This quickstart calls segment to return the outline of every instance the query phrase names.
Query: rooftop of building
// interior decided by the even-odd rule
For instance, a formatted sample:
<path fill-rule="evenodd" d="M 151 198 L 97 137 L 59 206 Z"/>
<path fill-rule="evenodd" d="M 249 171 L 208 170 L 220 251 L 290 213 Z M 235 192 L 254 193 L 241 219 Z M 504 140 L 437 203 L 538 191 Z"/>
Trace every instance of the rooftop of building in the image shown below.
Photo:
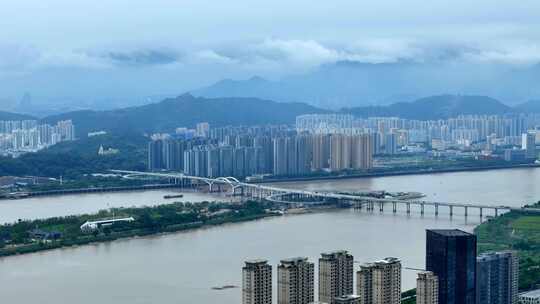
<path fill-rule="evenodd" d="M 447 236 L 472 236 L 473 234 L 457 229 L 428 229 L 427 231 L 435 233 L 440 235 Z"/>
<path fill-rule="evenodd" d="M 380 264 L 391 264 L 400 262 L 400 259 L 393 257 L 388 257 L 381 260 L 375 262 L 377 263 Z"/>
<path fill-rule="evenodd" d="M 479 259 L 481 257 L 500 256 L 505 256 L 513 254 L 517 254 L 517 252 L 512 250 L 505 250 L 501 251 L 491 251 L 482 253 L 478 255 Z"/>
<path fill-rule="evenodd" d="M 361 265 L 361 269 L 371 268 L 375 268 L 379 266 L 386 265 L 388 265 L 401 262 L 400 259 L 392 257 L 388 257 L 374 262 L 366 263 L 365 263 Z"/>
<path fill-rule="evenodd" d="M 307 262 L 308 260 L 308 258 L 306 257 L 294 257 L 292 258 L 284 259 L 280 261 L 283 264 L 294 264 L 302 262 Z"/>
<path fill-rule="evenodd" d="M 261 264 L 266 264 L 268 261 L 264 259 L 250 259 L 245 261 L 246 265 Z"/>
<path fill-rule="evenodd" d="M 321 253 L 321 255 L 323 258 L 332 256 L 341 255 L 347 255 L 350 253 L 346 250 L 337 250 L 329 252 Z"/>
<path fill-rule="evenodd" d="M 540 289 L 536 289 L 538 290 L 534 290 L 526 292 L 525 292 L 519 295 L 521 298 L 521 296 L 526 297 L 540 299 Z"/>

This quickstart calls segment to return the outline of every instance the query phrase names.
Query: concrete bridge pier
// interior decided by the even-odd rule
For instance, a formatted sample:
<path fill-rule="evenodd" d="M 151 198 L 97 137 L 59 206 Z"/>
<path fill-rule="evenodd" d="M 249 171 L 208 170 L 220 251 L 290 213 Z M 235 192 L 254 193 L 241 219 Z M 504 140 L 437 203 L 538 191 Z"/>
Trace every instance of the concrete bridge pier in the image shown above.
<path fill-rule="evenodd" d="M 435 216 L 438 216 L 439 212 L 439 205 L 437 204 L 435 204 Z"/>
<path fill-rule="evenodd" d="M 385 203 L 381 202 L 379 204 L 379 212 L 382 212 L 380 213 L 384 212 L 384 204 Z"/>
<path fill-rule="evenodd" d="M 450 217 L 454 216 L 453 215 L 453 206 L 450 205 L 449 207 L 450 211 Z"/>
<path fill-rule="evenodd" d="M 421 202 L 421 215 L 424 215 L 424 207 L 425 207 L 423 202 L 422 204 Z"/>
<path fill-rule="evenodd" d="M 397 203 L 395 202 L 391 203 L 393 204 L 393 213 L 396 213 L 397 211 Z"/>
<path fill-rule="evenodd" d="M 493 209 L 495 210 L 495 217 L 498 217 L 498 209 L 497 208 Z"/>
<path fill-rule="evenodd" d="M 468 215 L 468 208 L 466 205 L 464 208 L 464 214 L 466 218 Z"/>
<path fill-rule="evenodd" d="M 480 219 L 484 218 L 483 217 L 483 208 L 479 208 L 480 215 Z"/>

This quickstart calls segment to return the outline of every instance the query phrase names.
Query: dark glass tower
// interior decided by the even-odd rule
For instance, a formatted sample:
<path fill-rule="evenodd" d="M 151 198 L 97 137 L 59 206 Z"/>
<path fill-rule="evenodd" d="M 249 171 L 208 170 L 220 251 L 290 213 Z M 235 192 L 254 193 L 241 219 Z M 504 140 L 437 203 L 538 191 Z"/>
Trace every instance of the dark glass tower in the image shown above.
<path fill-rule="evenodd" d="M 439 277 L 439 304 L 475 304 L 476 300 L 476 235 L 457 230 L 426 230 L 426 270 L 431 271 Z"/>

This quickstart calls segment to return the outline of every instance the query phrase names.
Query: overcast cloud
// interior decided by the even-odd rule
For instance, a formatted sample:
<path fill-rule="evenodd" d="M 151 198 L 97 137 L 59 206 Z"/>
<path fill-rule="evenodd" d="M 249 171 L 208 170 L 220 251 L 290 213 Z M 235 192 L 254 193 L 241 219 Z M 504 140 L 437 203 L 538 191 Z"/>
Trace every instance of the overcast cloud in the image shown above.
<path fill-rule="evenodd" d="M 85 73 L 102 73 L 104 78 L 112 74 L 126 75 L 144 73 L 149 69 L 154 73 L 179 73 L 187 76 L 175 78 L 175 82 L 145 93 L 162 93 L 157 90 L 180 91 L 207 84 L 222 77 L 247 77 L 256 74 L 272 78 L 306 71 L 324 64 L 344 60 L 375 63 L 405 60 L 423 62 L 456 60 L 465 62 L 506 64 L 519 66 L 540 63 L 540 1 L 525 0 L 515 1 L 459 0 L 455 1 L 395 0 L 364 1 L 358 0 L 318 1 L 299 0 L 295 1 L 276 0 L 270 1 L 146 0 L 4 0 L 0 6 L 0 77 L 5 85 L 0 94 L 17 96 L 26 90 L 36 91 L 40 94 L 53 94 L 38 85 L 41 75 L 60 69 L 76 78 Z M 134 81 L 141 81 L 141 77 L 134 77 Z"/>

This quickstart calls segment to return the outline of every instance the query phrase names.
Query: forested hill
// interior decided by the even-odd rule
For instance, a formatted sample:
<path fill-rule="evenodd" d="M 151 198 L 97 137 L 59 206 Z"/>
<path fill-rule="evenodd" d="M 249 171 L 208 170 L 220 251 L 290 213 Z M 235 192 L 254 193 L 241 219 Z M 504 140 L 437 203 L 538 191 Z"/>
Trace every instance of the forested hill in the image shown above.
<path fill-rule="evenodd" d="M 178 127 L 194 127 L 197 122 L 208 122 L 214 127 L 229 125 L 287 124 L 294 123 L 295 117 L 302 114 L 323 113 L 328 112 L 303 103 L 282 103 L 254 98 L 201 98 L 186 94 L 173 99 L 167 99 L 161 102 L 137 107 L 106 111 L 93 111 L 89 110 L 66 113 L 45 118 L 44 121 L 51 123 L 61 120 L 69 119 L 73 120 L 79 134 L 85 134 L 92 131 L 103 130 L 121 133 L 130 132 L 154 132 L 171 131 Z"/>
<path fill-rule="evenodd" d="M 13 120 L 28 120 L 37 119 L 33 117 L 28 115 L 15 113 L 10 112 L 0 111 L 0 121 Z"/>

